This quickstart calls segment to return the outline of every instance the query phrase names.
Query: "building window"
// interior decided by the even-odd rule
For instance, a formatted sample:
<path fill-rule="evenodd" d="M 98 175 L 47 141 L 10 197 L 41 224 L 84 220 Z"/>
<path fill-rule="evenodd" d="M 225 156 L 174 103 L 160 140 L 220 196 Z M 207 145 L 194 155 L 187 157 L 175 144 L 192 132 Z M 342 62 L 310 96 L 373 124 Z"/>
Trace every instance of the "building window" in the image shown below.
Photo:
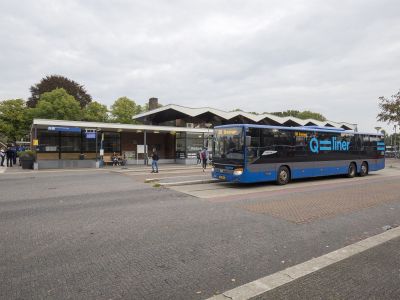
<path fill-rule="evenodd" d="M 186 158 L 186 133 L 184 132 L 177 132 L 176 135 L 176 157 L 179 158 Z"/>
<path fill-rule="evenodd" d="M 88 139 L 85 134 L 83 134 L 82 141 L 82 152 L 95 152 L 96 150 L 96 139 Z M 98 144 L 98 150 L 100 147 L 100 133 L 97 138 Z"/>
<path fill-rule="evenodd" d="M 81 137 L 81 133 L 61 133 L 61 152 L 65 153 L 66 152 L 80 152 Z"/>
<path fill-rule="evenodd" d="M 104 136 L 103 147 L 105 153 L 120 152 L 120 133 L 108 132 L 104 132 Z"/>
<path fill-rule="evenodd" d="M 205 145 L 204 134 L 202 133 L 186 132 L 177 132 L 176 135 L 176 158 L 196 158 L 197 153 L 202 150 Z"/>
<path fill-rule="evenodd" d="M 39 146 L 38 144 L 37 151 L 40 152 L 58 152 L 59 148 L 59 133 L 57 132 L 52 132 L 45 130 L 38 130 L 37 133 L 37 137 L 39 141 Z"/>
<path fill-rule="evenodd" d="M 187 132 L 186 144 L 187 158 L 196 158 L 198 152 L 202 150 L 205 145 L 203 133 L 199 133 Z"/>

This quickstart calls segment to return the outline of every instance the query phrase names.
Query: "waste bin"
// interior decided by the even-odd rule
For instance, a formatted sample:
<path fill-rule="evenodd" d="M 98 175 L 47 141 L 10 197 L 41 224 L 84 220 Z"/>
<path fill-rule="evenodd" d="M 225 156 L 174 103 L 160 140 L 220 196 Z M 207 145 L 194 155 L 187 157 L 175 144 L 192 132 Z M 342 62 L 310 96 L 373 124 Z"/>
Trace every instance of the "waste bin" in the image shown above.
<path fill-rule="evenodd" d="M 84 160 L 85 159 L 85 155 L 84 154 L 80 154 L 79 157 L 80 160 Z"/>

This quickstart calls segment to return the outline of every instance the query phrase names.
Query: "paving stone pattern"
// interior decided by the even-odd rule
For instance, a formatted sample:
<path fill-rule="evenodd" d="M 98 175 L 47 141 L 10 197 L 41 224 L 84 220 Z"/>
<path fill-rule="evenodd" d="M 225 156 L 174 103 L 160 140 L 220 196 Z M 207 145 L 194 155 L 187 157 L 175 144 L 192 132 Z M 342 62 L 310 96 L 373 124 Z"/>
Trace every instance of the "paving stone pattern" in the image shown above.
<path fill-rule="evenodd" d="M 399 254 L 400 244 L 400 238 L 390 241 L 361 253 L 292 282 L 281 286 L 260 296 L 253 298 L 254 300 L 297 299 L 333 299 L 377 299 L 381 300 L 390 299 L 400 299 L 400 258 Z"/>
<path fill-rule="evenodd" d="M 260 200 L 256 203 L 240 206 L 243 208 L 252 212 L 269 214 L 298 224 L 311 222 L 315 220 L 334 216 L 340 213 L 352 212 L 374 206 L 384 203 L 399 200 L 399 196 L 391 192 L 399 187 L 398 179 L 387 178 L 387 179 L 366 192 L 365 185 L 361 184 L 349 186 L 336 187 L 324 190 L 310 191 L 304 191 L 300 193 L 293 193 L 279 196 L 274 200 Z"/>
<path fill-rule="evenodd" d="M 364 210 L 304 224 L 298 224 L 266 214 L 257 214 L 237 207 L 238 202 L 215 203 L 163 188 L 153 188 L 151 184 L 138 183 L 133 178 L 114 172 L 78 172 L 71 171 L 49 173 L 33 172 L 25 174 L 1 174 L 0 181 L 0 299 L 203 299 L 342 247 L 360 239 L 382 232 L 382 226 L 399 223 L 400 201 L 386 203 Z M 376 188 L 375 184 L 366 185 L 365 196 Z M 396 189 L 392 193 L 398 195 Z"/>

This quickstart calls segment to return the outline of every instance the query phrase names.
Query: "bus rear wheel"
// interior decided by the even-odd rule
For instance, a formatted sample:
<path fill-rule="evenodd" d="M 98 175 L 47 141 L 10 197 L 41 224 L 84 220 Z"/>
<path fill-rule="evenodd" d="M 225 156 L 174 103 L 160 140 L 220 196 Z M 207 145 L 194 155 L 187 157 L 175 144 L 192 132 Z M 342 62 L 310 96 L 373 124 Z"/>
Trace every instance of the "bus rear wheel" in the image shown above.
<path fill-rule="evenodd" d="M 281 166 L 278 171 L 277 176 L 276 184 L 277 183 L 279 185 L 284 185 L 288 183 L 290 179 L 290 172 L 288 168 L 284 166 Z"/>
<path fill-rule="evenodd" d="M 352 178 L 355 177 L 356 173 L 356 165 L 354 163 L 350 163 L 349 168 L 348 166 L 348 171 L 347 176 L 348 178 Z"/>
<path fill-rule="evenodd" d="M 359 175 L 361 177 L 366 176 L 368 173 L 368 166 L 366 162 L 362 162 Z"/>

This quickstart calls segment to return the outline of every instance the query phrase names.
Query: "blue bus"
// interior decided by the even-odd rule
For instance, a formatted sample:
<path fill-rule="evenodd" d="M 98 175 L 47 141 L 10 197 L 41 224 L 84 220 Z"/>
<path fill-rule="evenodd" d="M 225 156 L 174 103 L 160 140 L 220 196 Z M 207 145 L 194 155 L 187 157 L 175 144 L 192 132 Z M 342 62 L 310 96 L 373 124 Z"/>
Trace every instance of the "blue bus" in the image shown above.
<path fill-rule="evenodd" d="M 370 171 L 376 171 L 385 168 L 385 146 L 383 136 L 379 134 L 365 133 L 360 133 L 339 128 L 311 126 L 295 127 L 271 126 L 267 125 L 235 124 L 214 127 L 213 148 L 212 158 L 213 162 L 212 176 L 223 181 L 243 183 L 248 183 L 274 181 L 281 186 L 293 179 L 344 174 L 351 178 L 357 175 L 364 176 Z"/>

